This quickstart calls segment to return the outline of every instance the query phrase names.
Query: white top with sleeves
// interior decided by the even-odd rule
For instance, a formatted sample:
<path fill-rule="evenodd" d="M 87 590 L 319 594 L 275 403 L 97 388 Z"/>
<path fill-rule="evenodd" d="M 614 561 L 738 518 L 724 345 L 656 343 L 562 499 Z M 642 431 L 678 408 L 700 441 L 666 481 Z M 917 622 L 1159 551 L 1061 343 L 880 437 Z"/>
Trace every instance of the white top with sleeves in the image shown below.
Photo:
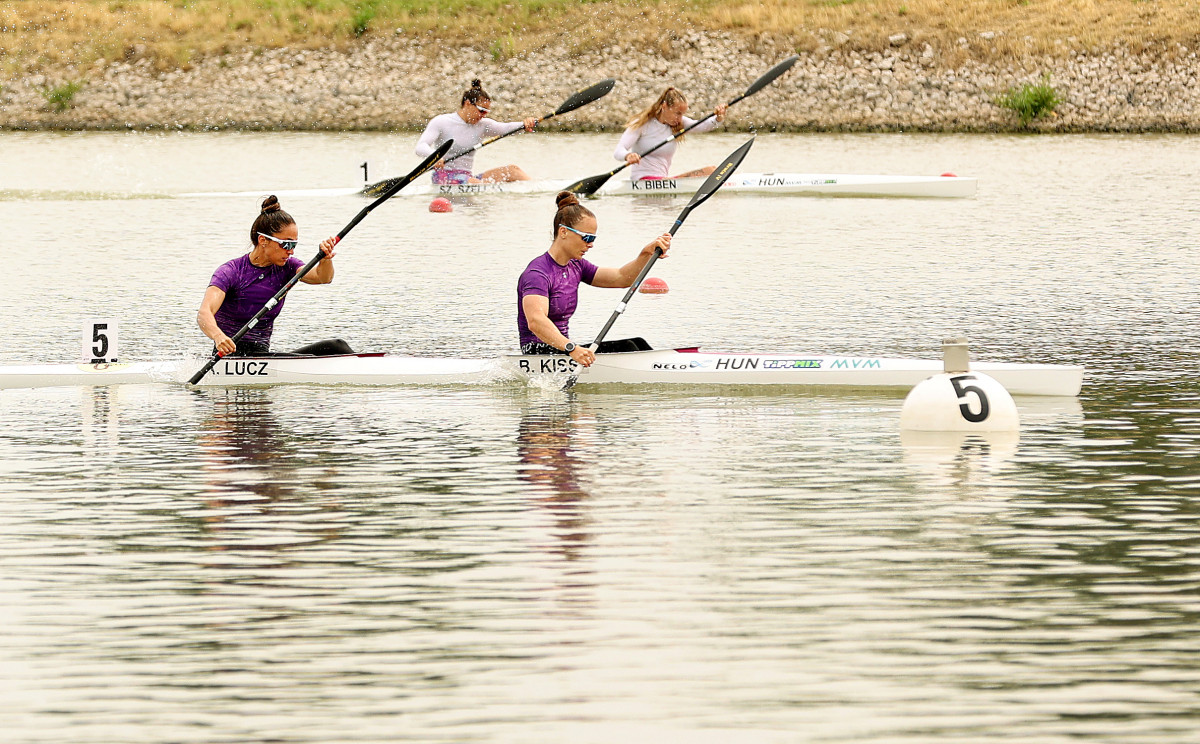
<path fill-rule="evenodd" d="M 644 153 L 670 137 L 674 132 L 656 118 L 652 118 L 638 129 L 626 129 L 614 153 L 614 158 L 623 162 L 629 152 Z M 669 177 L 670 165 L 678 145 L 678 140 L 674 140 L 643 157 L 640 162 L 632 166 L 630 178 L 635 181 L 648 176 L 664 178 Z M 693 129 L 689 133 L 701 133 L 713 130 L 718 123 L 714 116 Z M 685 128 L 695 124 L 696 120 L 683 115 L 682 123 Z"/>
<path fill-rule="evenodd" d="M 466 122 L 456 112 L 438 115 L 431 119 L 413 151 L 420 157 L 426 157 L 433 153 L 441 144 L 450 139 L 454 139 L 454 144 L 447 155 L 452 156 L 465 150 L 469 153 L 446 164 L 446 168 L 473 172 L 474 151 L 469 150 L 485 138 L 501 135 L 524 127 L 523 122 L 503 123 L 485 117 L 473 125 Z"/>

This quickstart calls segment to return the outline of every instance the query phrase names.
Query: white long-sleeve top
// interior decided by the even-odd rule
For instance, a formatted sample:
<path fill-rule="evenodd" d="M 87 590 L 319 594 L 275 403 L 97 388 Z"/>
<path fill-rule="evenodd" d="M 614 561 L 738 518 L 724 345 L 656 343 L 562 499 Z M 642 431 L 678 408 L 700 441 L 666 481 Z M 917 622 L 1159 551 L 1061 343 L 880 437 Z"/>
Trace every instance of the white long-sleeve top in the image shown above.
<path fill-rule="evenodd" d="M 454 140 L 449 156 L 468 150 L 481 142 L 484 138 L 505 134 L 523 127 L 523 122 L 502 123 L 485 117 L 473 125 L 466 122 L 456 112 L 438 115 L 431 119 L 413 151 L 420 157 L 426 157 L 433 153 L 441 144 L 450 139 Z M 471 151 L 447 164 L 447 168 L 473 172 L 474 151 Z"/>
<path fill-rule="evenodd" d="M 614 158 L 623 162 L 629 152 L 643 153 L 671 137 L 674 132 L 656 118 L 651 118 L 647 123 L 636 129 L 626 129 L 620 140 L 614 153 Z M 640 162 L 632 166 L 630 178 L 635 181 L 648 176 L 663 178 L 669 177 L 669 169 L 678 145 L 678 140 L 674 140 L 643 157 Z M 688 134 L 708 132 L 715 128 L 718 122 L 714 116 L 692 130 Z M 683 115 L 681 119 L 685 129 L 698 121 Z"/>

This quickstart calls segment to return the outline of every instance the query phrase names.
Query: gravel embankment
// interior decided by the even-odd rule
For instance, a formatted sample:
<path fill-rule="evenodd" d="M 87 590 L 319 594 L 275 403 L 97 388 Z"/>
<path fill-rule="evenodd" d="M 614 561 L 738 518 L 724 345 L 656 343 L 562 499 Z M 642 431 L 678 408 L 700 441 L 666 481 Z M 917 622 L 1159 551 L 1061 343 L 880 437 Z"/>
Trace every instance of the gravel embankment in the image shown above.
<path fill-rule="evenodd" d="M 565 49 L 552 49 L 501 61 L 477 50 L 446 48 L 397 36 L 368 39 L 349 52 L 273 50 L 207 58 L 182 71 L 157 72 L 147 61 L 100 63 L 85 71 L 45 70 L 4 81 L 0 90 L 0 129 L 234 128 L 312 130 L 420 129 L 432 115 L 456 108 L 462 91 L 478 76 L 493 96 L 501 119 L 548 113 L 574 91 L 609 76 L 619 83 L 608 97 L 553 122 L 557 128 L 614 130 L 670 83 L 687 93 L 694 113 L 734 97 L 791 51 L 768 41 L 693 33 L 676 47 L 672 60 L 649 52 L 611 48 L 570 56 Z M 943 52 L 897 37 L 888 53 L 861 53 L 835 44 L 803 55 L 796 67 L 770 87 L 738 104 L 728 122 L 731 127 L 855 131 L 906 130 L 945 131 L 1006 131 L 1020 129 L 1016 115 L 994 104 L 995 96 L 1011 87 L 1048 78 L 1063 100 L 1052 117 L 1034 122 L 1031 128 L 1046 131 L 1200 131 L 1200 88 L 1195 51 L 1180 46 L 1159 57 L 1121 50 L 991 63 L 973 62 L 960 48 Z M 83 83 L 65 111 L 54 111 L 42 93 L 71 80 Z M 989 44 L 989 38 L 959 41 L 960 47 Z"/>

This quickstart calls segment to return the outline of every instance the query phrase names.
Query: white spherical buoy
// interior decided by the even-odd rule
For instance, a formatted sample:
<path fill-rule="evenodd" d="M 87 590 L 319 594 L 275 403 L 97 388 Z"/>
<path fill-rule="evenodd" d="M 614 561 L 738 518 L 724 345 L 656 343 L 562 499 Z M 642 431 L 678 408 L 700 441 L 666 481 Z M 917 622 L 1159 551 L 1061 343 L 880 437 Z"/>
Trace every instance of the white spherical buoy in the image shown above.
<path fill-rule="evenodd" d="M 998 381 L 987 375 L 970 371 L 968 339 L 964 338 L 952 338 L 943 340 L 944 371 L 921 382 L 910 391 L 902 407 L 900 424 L 902 430 L 935 431 L 1015 431 L 1019 429 L 1019 418 L 1016 406 L 1010 394 Z"/>
<path fill-rule="evenodd" d="M 910 391 L 903 404 L 900 420 L 901 429 L 925 431 L 1014 431 L 1019 429 L 1019 417 L 1015 403 L 1006 389 L 992 377 L 978 372 L 947 372 L 932 376 L 918 384 Z"/>

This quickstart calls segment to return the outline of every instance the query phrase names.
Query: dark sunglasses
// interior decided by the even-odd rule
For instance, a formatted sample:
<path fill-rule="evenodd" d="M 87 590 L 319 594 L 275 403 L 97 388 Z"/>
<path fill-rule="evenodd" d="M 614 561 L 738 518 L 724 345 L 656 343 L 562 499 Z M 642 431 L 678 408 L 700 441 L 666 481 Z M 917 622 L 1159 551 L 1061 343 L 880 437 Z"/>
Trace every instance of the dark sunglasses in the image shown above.
<path fill-rule="evenodd" d="M 596 234 L 592 233 L 585 233 L 575 229 L 566 225 L 561 225 L 559 226 L 579 235 L 585 244 L 592 244 L 596 239 Z"/>
<path fill-rule="evenodd" d="M 271 235 L 259 232 L 258 235 L 269 239 L 279 244 L 285 251 L 292 252 L 296 249 L 299 240 L 289 240 L 281 239 Z"/>

